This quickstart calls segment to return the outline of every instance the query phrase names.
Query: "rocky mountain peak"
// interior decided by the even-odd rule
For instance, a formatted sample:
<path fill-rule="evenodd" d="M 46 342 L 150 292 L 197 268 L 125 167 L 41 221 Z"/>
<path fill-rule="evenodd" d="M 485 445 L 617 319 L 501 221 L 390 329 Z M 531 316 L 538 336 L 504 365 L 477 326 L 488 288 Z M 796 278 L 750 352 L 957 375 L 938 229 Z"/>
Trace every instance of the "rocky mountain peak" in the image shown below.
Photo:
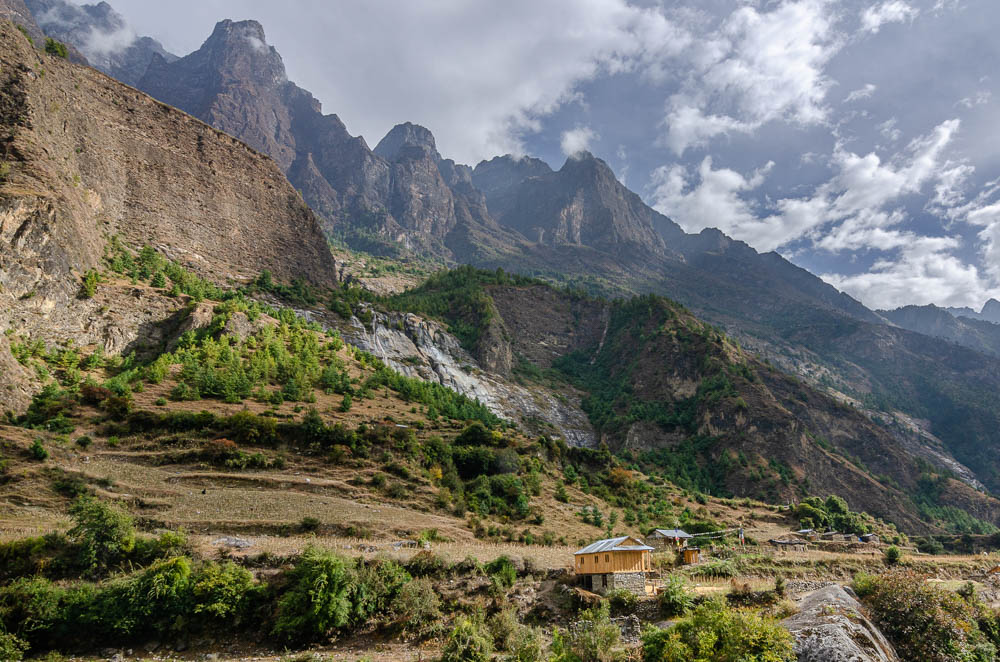
<path fill-rule="evenodd" d="M 996 323 L 1000 323 L 1000 301 L 994 298 L 991 298 L 985 303 L 981 312 L 982 319 Z"/>
<path fill-rule="evenodd" d="M 474 185 L 485 194 L 488 200 L 493 196 L 500 195 L 530 177 L 542 176 L 551 173 L 552 169 L 544 161 L 532 157 L 507 154 L 482 161 L 474 168 L 472 176 Z"/>
<path fill-rule="evenodd" d="M 428 128 L 408 122 L 394 126 L 376 146 L 373 151 L 377 155 L 389 161 L 396 161 L 407 147 L 413 147 L 423 150 L 438 162 L 441 158 L 437 151 L 434 136 Z"/>
<path fill-rule="evenodd" d="M 199 50 L 187 57 L 200 55 L 208 61 L 210 67 L 225 79 L 240 83 L 250 80 L 257 84 L 272 85 L 282 85 L 287 79 L 285 68 L 282 59 L 275 49 L 267 44 L 263 26 L 256 20 L 234 21 L 227 19 L 217 23 L 211 36 L 207 39 Z"/>

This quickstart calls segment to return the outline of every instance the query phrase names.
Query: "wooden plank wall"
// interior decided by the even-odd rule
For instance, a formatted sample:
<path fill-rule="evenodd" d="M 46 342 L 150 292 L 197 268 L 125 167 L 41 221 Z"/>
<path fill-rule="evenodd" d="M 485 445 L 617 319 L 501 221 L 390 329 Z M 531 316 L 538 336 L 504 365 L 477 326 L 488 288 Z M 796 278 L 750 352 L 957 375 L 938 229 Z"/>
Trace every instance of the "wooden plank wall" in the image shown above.
<path fill-rule="evenodd" d="M 576 574 L 601 574 L 617 572 L 643 572 L 652 570 L 651 555 L 650 551 L 620 551 L 616 552 L 604 552 L 576 556 Z"/>

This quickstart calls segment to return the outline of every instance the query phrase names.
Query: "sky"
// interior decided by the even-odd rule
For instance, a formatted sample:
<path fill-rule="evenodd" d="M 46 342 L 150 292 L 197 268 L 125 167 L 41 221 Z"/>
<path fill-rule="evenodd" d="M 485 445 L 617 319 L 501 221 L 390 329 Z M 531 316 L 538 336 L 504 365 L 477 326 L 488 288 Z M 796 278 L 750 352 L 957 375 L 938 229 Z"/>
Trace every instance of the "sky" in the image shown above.
<path fill-rule="evenodd" d="M 198 48 L 219 19 L 257 19 L 283 58 L 289 78 L 310 92 L 372 146 L 397 122 L 412 121 L 432 129 L 442 155 L 469 164 L 503 153 L 530 154 L 559 167 L 567 156 L 586 149 L 607 162 L 628 187 L 691 233 L 713 226 L 763 252 L 774 250 L 875 309 L 925 303 L 980 308 L 989 297 L 1000 298 L 1000 133 L 995 130 L 1000 100 L 1000 3 L 995 0 L 469 0 L 286 0 L 110 1 L 138 34 L 154 37 L 179 56 Z"/>

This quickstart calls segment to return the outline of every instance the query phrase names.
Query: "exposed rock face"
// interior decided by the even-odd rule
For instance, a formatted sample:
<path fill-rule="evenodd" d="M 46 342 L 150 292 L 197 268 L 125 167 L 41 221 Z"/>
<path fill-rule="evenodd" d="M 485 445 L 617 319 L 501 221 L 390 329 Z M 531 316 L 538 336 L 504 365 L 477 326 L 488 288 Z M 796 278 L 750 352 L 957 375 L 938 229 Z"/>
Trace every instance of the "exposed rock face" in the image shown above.
<path fill-rule="evenodd" d="M 864 614 L 861 605 L 840 586 L 834 585 L 817 590 L 802 600 L 800 612 L 781 623 L 796 637 L 796 651 L 799 662 L 901 662 L 894 648 Z"/>
<path fill-rule="evenodd" d="M 336 268 L 316 219 L 271 160 L 224 134 L 91 69 L 36 52 L 10 23 L 2 23 L 0 27 L 0 143 L 9 172 L 0 187 L 0 327 L 63 338 L 76 336 L 87 326 L 97 304 L 77 301 L 81 274 L 100 265 L 104 249 L 112 234 L 134 247 L 149 244 L 200 275 L 218 282 L 241 281 L 269 268 L 280 279 L 303 278 L 319 285 L 336 282 Z M 134 340 L 111 331 L 111 343 L 116 349 Z M 143 322 L 129 319 L 124 325 L 137 329 Z M 44 66 L 45 76 L 35 72 Z"/>
<path fill-rule="evenodd" d="M 137 37 L 122 17 L 106 1 L 96 4 L 78 5 L 62 0 L 27 0 L 26 4 L 43 30 L 49 35 L 79 49 L 90 64 L 107 74 L 134 87 L 142 77 L 155 54 L 171 61 L 178 58 L 168 53 L 158 41 L 148 37 Z"/>
<path fill-rule="evenodd" d="M 560 171 L 523 180 L 512 195 L 506 209 L 491 209 L 500 223 L 520 232 L 531 240 L 543 244 L 574 244 L 615 252 L 625 248 L 661 253 L 666 250 L 664 239 L 654 230 L 653 221 L 659 214 L 643 203 L 639 197 L 624 187 L 606 164 L 587 152 L 568 159 Z"/>
<path fill-rule="evenodd" d="M 337 328 L 347 342 L 374 354 L 400 373 L 439 383 L 471 398 L 477 399 L 499 416 L 519 422 L 529 430 L 551 434 L 552 430 L 538 428 L 539 421 L 549 425 L 570 445 L 591 446 L 596 443 L 592 427 L 579 405 L 579 398 L 559 398 L 544 389 L 523 387 L 506 380 L 500 375 L 482 370 L 472 356 L 462 348 L 458 340 L 436 322 L 411 314 L 375 314 L 372 327 L 367 329 L 356 317 L 346 323 L 333 314 L 306 314 L 328 328 Z"/>

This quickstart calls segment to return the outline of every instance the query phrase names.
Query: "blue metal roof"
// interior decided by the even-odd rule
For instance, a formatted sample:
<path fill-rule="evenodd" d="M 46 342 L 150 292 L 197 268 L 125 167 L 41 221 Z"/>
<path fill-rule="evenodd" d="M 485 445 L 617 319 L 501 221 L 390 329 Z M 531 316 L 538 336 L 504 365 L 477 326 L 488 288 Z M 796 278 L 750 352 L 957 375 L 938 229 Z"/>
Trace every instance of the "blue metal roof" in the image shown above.
<path fill-rule="evenodd" d="M 683 531 L 678 529 L 670 529 L 666 530 L 662 529 L 656 529 L 654 533 L 660 534 L 662 537 L 675 538 L 693 538 L 694 536 Z"/>
<path fill-rule="evenodd" d="M 575 555 L 613 551 L 653 551 L 654 548 L 643 544 L 639 541 L 629 536 L 599 540 L 588 545 L 575 552 Z M 639 544 L 624 544 L 628 541 Z"/>

